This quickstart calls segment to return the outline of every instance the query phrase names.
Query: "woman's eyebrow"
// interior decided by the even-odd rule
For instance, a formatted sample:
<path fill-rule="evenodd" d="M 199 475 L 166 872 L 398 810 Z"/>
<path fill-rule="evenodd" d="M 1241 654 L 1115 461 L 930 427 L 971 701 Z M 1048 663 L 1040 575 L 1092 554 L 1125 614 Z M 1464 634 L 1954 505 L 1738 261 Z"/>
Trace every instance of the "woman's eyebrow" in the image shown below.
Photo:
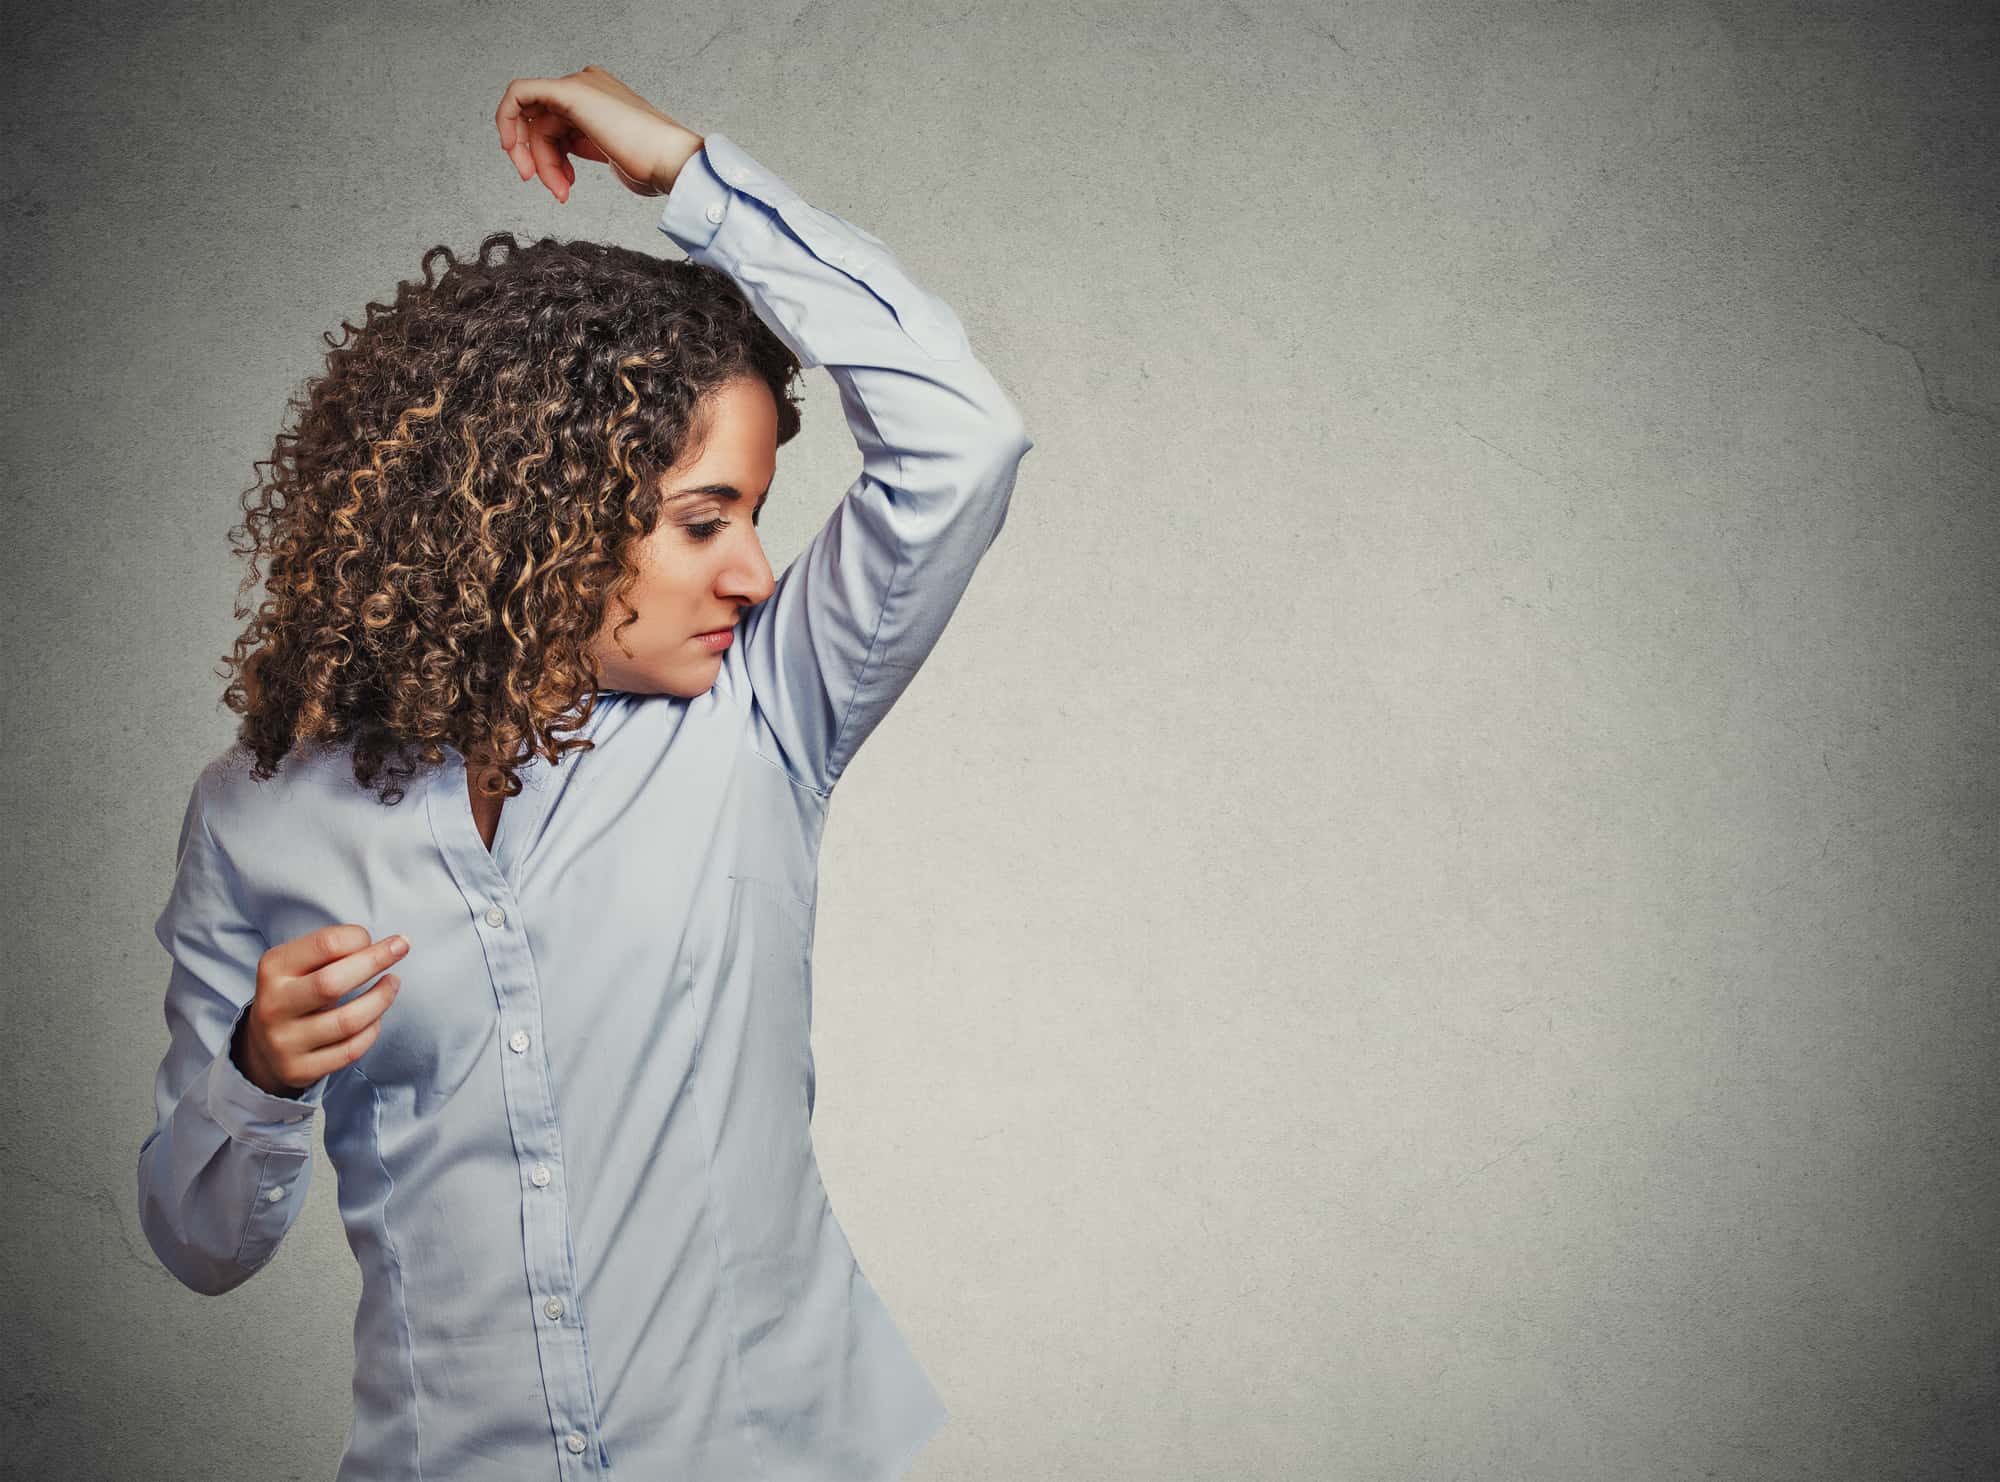
<path fill-rule="evenodd" d="M 743 497 L 742 491 L 735 486 L 728 484 L 708 484 L 680 490 L 671 497 L 676 500 L 699 495 L 713 496 L 729 501 L 737 501 Z M 760 501 L 769 494 L 769 487 L 759 497 Z"/>

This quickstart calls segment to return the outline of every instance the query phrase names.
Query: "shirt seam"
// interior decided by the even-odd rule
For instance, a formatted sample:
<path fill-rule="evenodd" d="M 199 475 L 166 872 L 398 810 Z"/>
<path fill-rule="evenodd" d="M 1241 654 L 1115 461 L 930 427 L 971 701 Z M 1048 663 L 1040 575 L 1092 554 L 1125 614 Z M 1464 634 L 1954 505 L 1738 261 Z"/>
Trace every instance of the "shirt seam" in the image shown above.
<path fill-rule="evenodd" d="M 718 1277 L 730 1315 L 729 1367 L 733 1375 L 744 1432 L 761 1477 L 770 1477 L 769 1469 L 763 1457 L 749 1408 L 748 1387 L 743 1371 L 741 1345 L 741 1319 L 736 1299 L 734 1273 L 723 1253 L 714 1193 L 715 1173 L 710 1148 L 710 1133 L 698 1093 L 690 1097 L 690 1104 L 700 1126 L 704 1174 L 702 1204 L 715 1257 Z M 705 1045 L 705 1035 L 695 1039 L 690 1078 L 699 1083 Z M 681 960 L 683 973 L 691 983 L 694 975 L 685 950 Z"/>
<path fill-rule="evenodd" d="M 416 1482 L 422 1482 L 421 1408 L 403 1269 L 393 1236 L 390 1210 L 395 1184 L 381 1152 L 381 1093 L 379 1085 L 366 1075 L 356 1062 L 352 1067 L 369 1089 L 371 1102 L 371 1151 L 385 1183 L 381 1222 L 384 1244 L 390 1259 L 392 1280 L 401 1327 L 401 1339 L 411 1399 L 410 1412 L 413 1458 Z"/>
<path fill-rule="evenodd" d="M 797 777 L 782 763 L 765 753 L 752 734 L 747 743 L 747 750 L 757 759 L 780 773 L 788 783 L 823 800 L 829 798 L 829 791 Z"/>
<path fill-rule="evenodd" d="M 854 688 L 828 748 L 827 767 L 830 788 L 844 774 L 846 763 L 835 765 L 861 693 L 866 684 L 871 666 L 875 663 L 887 614 L 897 592 L 897 583 L 906 566 L 907 549 L 898 536 L 895 547 L 895 559 L 866 653 L 858 670 Z M 870 426 L 878 443 L 890 449 L 894 459 L 896 483 L 884 492 L 892 500 L 900 493 L 907 493 L 907 478 L 901 449 L 895 447 L 884 437 L 872 407 L 857 386 L 855 390 L 855 401 L 867 415 Z"/>

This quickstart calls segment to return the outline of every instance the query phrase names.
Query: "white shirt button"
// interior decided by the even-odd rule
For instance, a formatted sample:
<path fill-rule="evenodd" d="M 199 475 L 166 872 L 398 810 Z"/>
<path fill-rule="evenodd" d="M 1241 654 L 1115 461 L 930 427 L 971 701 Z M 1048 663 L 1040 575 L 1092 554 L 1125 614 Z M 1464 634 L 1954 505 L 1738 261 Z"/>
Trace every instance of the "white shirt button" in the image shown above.
<path fill-rule="evenodd" d="M 525 1053 L 530 1043 L 530 1037 L 526 1031 L 517 1029 L 510 1037 L 508 1042 L 511 1049 L 516 1053 Z"/>
<path fill-rule="evenodd" d="M 550 1181 L 552 1176 L 550 1171 L 545 1164 L 538 1162 L 534 1166 L 531 1173 L 531 1181 L 538 1187 L 545 1187 Z"/>
<path fill-rule="evenodd" d="M 283 1199 L 285 1192 L 284 1187 L 272 1187 L 264 1196 L 268 1202 L 277 1202 Z"/>
<path fill-rule="evenodd" d="M 577 1432 L 573 1431 L 565 1436 L 564 1441 L 568 1450 L 573 1453 L 581 1453 L 587 1444 L 584 1436 Z"/>
<path fill-rule="evenodd" d="M 750 177 L 747 170 L 739 168 L 732 171 L 729 177 L 734 184 L 741 185 L 747 184 Z"/>
<path fill-rule="evenodd" d="M 706 210 L 705 215 L 709 222 L 718 224 L 723 220 L 724 208 L 720 202 L 710 204 Z"/>
<path fill-rule="evenodd" d="M 544 1304 L 544 1312 L 550 1319 L 559 1319 L 563 1312 L 564 1304 L 558 1296 L 550 1296 Z"/>
<path fill-rule="evenodd" d="M 485 921 L 491 926 L 498 927 L 505 923 L 506 917 L 504 910 L 496 904 L 489 907 L 484 916 Z"/>

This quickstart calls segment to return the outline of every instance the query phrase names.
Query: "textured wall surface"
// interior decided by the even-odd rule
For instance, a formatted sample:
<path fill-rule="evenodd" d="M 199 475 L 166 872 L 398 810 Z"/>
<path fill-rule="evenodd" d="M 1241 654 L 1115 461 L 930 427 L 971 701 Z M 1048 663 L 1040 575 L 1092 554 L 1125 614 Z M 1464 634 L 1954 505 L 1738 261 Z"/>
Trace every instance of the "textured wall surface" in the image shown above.
<path fill-rule="evenodd" d="M 912 1479 L 1248 1479 L 1937 1479 L 2000 1469 L 2000 910 L 2000 164 L 2000 29 L 1992 6 L 1800 3 L 1132 3 L 51 5 L 9 7 L 4 292 L 8 799 L 4 1261 L 6 1469 L 24 1478 L 326 1479 L 343 1446 L 357 1281 L 326 1168 L 272 1266 L 222 1299 L 183 1290 L 150 1255 L 134 1207 L 168 965 L 151 936 L 192 775 L 233 733 L 215 675 L 241 570 L 223 537 L 324 331 L 418 272 L 422 250 L 505 227 L 672 249 L 642 202 L 589 164 L 567 207 L 512 172 L 491 121 L 507 79 L 602 63 L 690 127 L 724 131 L 819 203 L 881 235 L 959 314 L 1036 437 L 1006 528 L 935 656 L 843 783 L 823 854 L 815 1016 L 821 1161 L 842 1222 L 954 1413 Z M 819 371 L 764 522 L 778 564 L 823 520 L 859 462 Z"/>

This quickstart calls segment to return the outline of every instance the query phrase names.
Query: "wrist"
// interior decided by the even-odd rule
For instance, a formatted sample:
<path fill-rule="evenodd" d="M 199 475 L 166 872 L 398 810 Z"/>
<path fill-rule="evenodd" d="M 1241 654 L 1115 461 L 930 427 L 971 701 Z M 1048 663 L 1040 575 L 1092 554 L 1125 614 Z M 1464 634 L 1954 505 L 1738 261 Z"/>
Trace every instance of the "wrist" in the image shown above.
<path fill-rule="evenodd" d="M 251 1021 L 246 1013 L 239 1022 L 229 1050 L 232 1061 L 242 1076 L 260 1091 L 289 1099 L 298 1099 L 299 1091 L 283 1085 L 278 1078 L 270 1074 L 254 1053 L 248 1030 Z"/>
<path fill-rule="evenodd" d="M 662 149 L 660 164 L 653 172 L 649 180 L 663 193 L 671 192 L 680 173 L 690 159 L 702 150 L 705 144 L 704 137 L 678 125 L 672 125 L 668 142 Z"/>

